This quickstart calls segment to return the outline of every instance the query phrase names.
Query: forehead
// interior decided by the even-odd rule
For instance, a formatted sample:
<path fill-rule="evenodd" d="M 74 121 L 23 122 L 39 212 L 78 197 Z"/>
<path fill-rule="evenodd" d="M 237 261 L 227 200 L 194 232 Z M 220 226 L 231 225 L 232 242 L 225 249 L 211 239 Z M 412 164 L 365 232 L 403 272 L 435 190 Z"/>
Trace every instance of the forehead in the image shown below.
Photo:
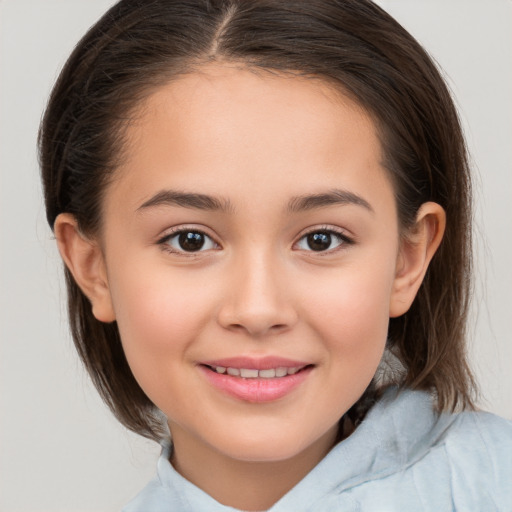
<path fill-rule="evenodd" d="M 226 65 L 211 65 L 174 80 L 154 91 L 139 108 L 138 114 L 128 128 L 124 162 L 118 170 L 118 181 L 132 183 L 131 189 L 148 194 L 169 183 L 173 188 L 218 193 L 223 196 L 249 183 L 254 193 L 265 188 L 298 188 L 289 194 L 301 195 L 308 186 L 314 193 L 320 179 L 324 187 L 339 188 L 340 168 L 351 169 L 360 186 L 365 179 L 372 180 L 378 166 L 380 174 L 381 148 L 372 119 L 361 107 L 327 82 L 315 77 L 299 77 Z M 350 185 L 351 178 L 347 173 L 344 184 Z"/>
<path fill-rule="evenodd" d="M 288 128 L 280 134 L 283 139 L 287 136 L 305 136 L 322 138 L 323 132 L 329 128 L 336 130 L 339 138 L 348 135 L 347 130 L 340 130 L 340 121 L 349 116 L 353 131 L 357 128 L 374 130 L 374 125 L 366 111 L 331 83 L 315 76 L 298 76 L 226 64 L 207 65 L 194 72 L 183 75 L 154 91 L 140 106 L 138 115 L 129 130 L 132 134 L 148 133 L 152 125 L 158 131 L 165 125 L 174 131 L 173 135 L 186 137 L 188 132 L 193 132 L 195 141 L 201 136 L 208 137 L 214 136 L 233 145 L 248 132 L 232 131 L 235 127 L 246 128 L 251 127 L 250 133 L 255 141 L 258 136 L 265 141 L 264 133 L 268 134 L 267 141 L 276 134 L 269 131 L 270 125 L 276 128 Z M 296 130 L 289 130 L 293 124 Z"/>

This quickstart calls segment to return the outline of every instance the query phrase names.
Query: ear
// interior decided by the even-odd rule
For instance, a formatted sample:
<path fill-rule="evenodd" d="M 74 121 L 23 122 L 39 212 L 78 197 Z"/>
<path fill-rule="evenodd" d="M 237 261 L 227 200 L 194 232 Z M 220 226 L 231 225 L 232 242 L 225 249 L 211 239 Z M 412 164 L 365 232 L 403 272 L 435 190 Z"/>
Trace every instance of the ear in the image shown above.
<path fill-rule="evenodd" d="M 440 245 L 444 234 L 446 223 L 446 215 L 444 210 L 438 203 L 428 202 L 422 205 L 418 212 L 415 225 L 403 236 L 397 260 L 396 272 L 390 304 L 390 317 L 399 317 L 408 311 L 420 287 L 431 260 Z"/>
<path fill-rule="evenodd" d="M 73 276 L 77 284 L 90 301 L 92 305 L 92 312 L 96 319 L 103 322 L 113 322 L 115 318 L 108 282 L 104 258 L 101 248 L 97 242 L 89 239 L 80 232 L 76 219 L 73 215 L 64 213 L 58 216 L 54 225 L 54 230 L 60 254 L 70 272 Z"/>

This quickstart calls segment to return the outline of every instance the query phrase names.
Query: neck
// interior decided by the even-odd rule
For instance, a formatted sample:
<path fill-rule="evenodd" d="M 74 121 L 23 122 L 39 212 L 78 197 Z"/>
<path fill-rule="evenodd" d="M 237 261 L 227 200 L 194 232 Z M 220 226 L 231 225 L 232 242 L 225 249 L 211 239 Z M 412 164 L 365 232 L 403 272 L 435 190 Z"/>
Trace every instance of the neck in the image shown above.
<path fill-rule="evenodd" d="M 337 432 L 334 428 L 298 454 L 287 460 L 256 462 L 233 459 L 210 448 L 206 449 L 198 443 L 180 443 L 180 432 L 173 432 L 174 447 L 171 462 L 176 470 L 185 478 L 204 491 L 221 504 L 248 511 L 260 511 L 267 510 L 298 483 L 322 460 L 335 443 Z"/>

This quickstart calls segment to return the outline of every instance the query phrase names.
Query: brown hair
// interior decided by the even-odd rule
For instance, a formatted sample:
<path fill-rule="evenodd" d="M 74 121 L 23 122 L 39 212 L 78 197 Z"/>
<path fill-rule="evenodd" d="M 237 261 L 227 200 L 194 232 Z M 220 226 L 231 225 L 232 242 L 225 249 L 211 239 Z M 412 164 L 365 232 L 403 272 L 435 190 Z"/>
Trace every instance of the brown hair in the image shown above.
<path fill-rule="evenodd" d="M 388 348 L 405 369 L 394 380 L 402 386 L 431 391 L 436 396 L 439 410 L 472 406 L 471 394 L 474 384 L 465 356 L 465 334 L 471 275 L 471 189 L 465 144 L 455 107 L 445 84 L 435 65 L 415 39 L 384 11 L 368 0 L 122 0 L 110 9 L 80 41 L 64 67 L 50 97 L 39 135 L 39 147 L 48 223 L 53 227 L 57 215 L 65 211 L 74 215 L 82 232 L 96 235 L 101 228 L 102 194 L 123 154 L 123 130 L 140 101 L 160 85 L 207 62 L 220 60 L 240 63 L 249 67 L 319 77 L 334 84 L 365 108 L 377 123 L 385 157 L 385 164 L 394 182 L 400 222 L 403 229 L 412 226 L 421 203 L 434 200 L 446 210 L 447 224 L 444 240 L 435 255 L 414 303 L 405 315 L 390 320 Z M 105 324 L 94 319 L 89 302 L 66 269 L 70 325 L 76 347 L 99 392 L 119 420 L 131 430 L 157 440 L 164 435 L 164 422 L 161 414 L 135 381 L 124 355 L 116 323 Z M 374 383 L 347 415 L 354 420 L 362 417 L 379 391 Z"/>

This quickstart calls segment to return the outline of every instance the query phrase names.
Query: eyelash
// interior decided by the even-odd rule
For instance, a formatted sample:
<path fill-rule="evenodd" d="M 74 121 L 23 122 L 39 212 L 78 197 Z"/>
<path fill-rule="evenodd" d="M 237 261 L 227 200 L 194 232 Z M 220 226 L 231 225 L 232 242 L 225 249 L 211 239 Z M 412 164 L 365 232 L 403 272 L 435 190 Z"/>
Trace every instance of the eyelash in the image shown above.
<path fill-rule="evenodd" d="M 336 237 L 339 242 L 338 246 L 332 249 L 328 249 L 324 251 L 315 251 L 311 248 L 305 252 L 310 252 L 318 256 L 325 256 L 330 255 L 337 252 L 347 246 L 353 245 L 355 242 L 354 240 L 346 235 L 345 231 L 328 226 L 323 226 L 319 228 L 316 227 L 308 231 L 301 235 L 298 241 L 293 245 L 295 246 L 305 239 L 309 236 L 315 234 L 325 234 Z"/>
<path fill-rule="evenodd" d="M 186 257 L 195 257 L 199 252 L 204 252 L 203 245 L 196 251 L 187 251 L 183 249 L 179 250 L 175 249 L 170 246 L 169 242 L 183 234 L 190 233 L 198 234 L 207 239 L 218 249 L 219 245 L 212 237 L 200 229 L 192 228 L 183 228 L 179 227 L 172 231 L 157 241 L 157 244 L 161 246 L 163 251 L 173 254 Z M 294 243 L 294 247 L 298 245 L 301 241 L 306 240 L 308 236 L 316 234 L 324 234 L 336 237 L 339 242 L 338 246 L 332 249 L 314 251 L 311 247 L 305 252 L 310 252 L 320 256 L 331 254 L 341 250 L 342 246 L 353 245 L 355 241 L 347 236 L 345 232 L 328 226 L 321 227 L 312 229 L 301 235 L 298 241 Z M 214 247 L 206 249 L 210 250 Z"/>
<path fill-rule="evenodd" d="M 198 234 L 209 240 L 214 246 L 219 247 L 219 244 L 209 235 L 204 231 L 200 229 L 194 228 L 185 228 L 181 227 L 173 230 L 157 241 L 157 244 L 161 246 L 162 250 L 169 253 L 176 255 L 187 257 L 195 257 L 198 253 L 203 252 L 202 250 L 194 251 L 179 250 L 175 249 L 170 246 L 169 242 L 183 234 L 190 233 Z"/>

